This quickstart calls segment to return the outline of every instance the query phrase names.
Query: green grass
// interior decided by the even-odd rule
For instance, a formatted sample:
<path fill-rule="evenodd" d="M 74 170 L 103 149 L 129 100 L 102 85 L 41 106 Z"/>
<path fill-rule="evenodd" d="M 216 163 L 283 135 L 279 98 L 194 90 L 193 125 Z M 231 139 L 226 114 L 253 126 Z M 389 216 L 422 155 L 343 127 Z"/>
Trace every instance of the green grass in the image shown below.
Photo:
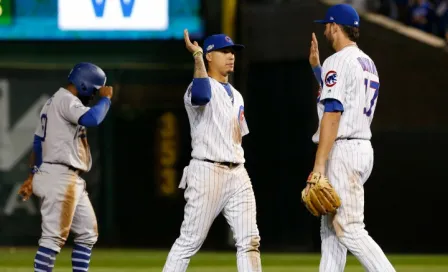
<path fill-rule="evenodd" d="M 168 252 L 164 251 L 138 250 L 119 250 L 115 249 L 109 250 L 97 249 L 93 252 L 90 272 L 151 272 L 162 271 L 163 265 Z M 263 272 L 314 272 L 318 271 L 319 259 L 319 255 L 315 254 L 286 254 L 262 253 Z M 448 255 L 391 255 L 388 256 L 398 272 L 444 272 L 448 271 Z M 188 272 L 221 272 L 236 271 L 236 260 L 235 253 L 217 253 L 201 252 L 192 258 Z M 0 248 L 0 272 L 19 272 L 32 271 L 32 267 L 36 248 Z M 70 248 L 64 248 L 58 257 L 55 266 L 54 272 L 71 272 Z M 352 255 L 348 257 L 346 272 L 360 272 L 364 271 L 357 261 Z"/>

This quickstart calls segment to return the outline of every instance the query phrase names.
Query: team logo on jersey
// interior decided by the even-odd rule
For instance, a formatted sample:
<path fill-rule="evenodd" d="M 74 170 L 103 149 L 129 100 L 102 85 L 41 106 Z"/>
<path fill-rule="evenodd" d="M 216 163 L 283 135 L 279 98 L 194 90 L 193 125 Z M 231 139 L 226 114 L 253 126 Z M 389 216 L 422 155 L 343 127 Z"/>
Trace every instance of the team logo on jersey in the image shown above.
<path fill-rule="evenodd" d="M 241 105 L 239 109 L 238 119 L 239 121 L 240 126 L 242 125 L 245 120 L 244 111 L 244 106 Z"/>
<path fill-rule="evenodd" d="M 325 84 L 327 87 L 331 87 L 335 85 L 336 85 L 337 81 L 337 72 L 332 70 L 328 72 L 325 77 Z"/>
<path fill-rule="evenodd" d="M 238 123 L 240 127 L 241 132 L 241 136 L 244 136 L 249 133 L 249 131 L 245 117 L 244 112 L 244 107 L 242 104 L 239 108 L 238 119 Z"/>

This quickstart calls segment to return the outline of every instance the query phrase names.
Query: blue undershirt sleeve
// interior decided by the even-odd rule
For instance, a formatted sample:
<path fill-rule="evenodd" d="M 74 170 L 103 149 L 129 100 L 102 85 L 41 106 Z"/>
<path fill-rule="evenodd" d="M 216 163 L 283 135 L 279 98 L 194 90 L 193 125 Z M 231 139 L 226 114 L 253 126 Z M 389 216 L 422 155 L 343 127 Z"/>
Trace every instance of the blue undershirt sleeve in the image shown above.
<path fill-rule="evenodd" d="M 86 113 L 81 116 L 78 121 L 78 124 L 87 127 L 94 127 L 99 125 L 104 119 L 110 107 L 111 103 L 110 99 L 106 97 L 101 97 L 103 98 L 100 98 L 96 105 L 95 105 L 89 109 Z"/>
<path fill-rule="evenodd" d="M 210 101 L 211 97 L 211 87 L 210 82 L 208 78 L 194 78 L 193 81 L 191 92 L 191 103 L 194 105 L 205 105 Z"/>
<path fill-rule="evenodd" d="M 344 110 L 344 108 L 341 102 L 338 100 L 330 98 L 326 99 L 321 102 L 324 103 L 325 110 L 323 111 L 328 112 L 343 112 Z"/>

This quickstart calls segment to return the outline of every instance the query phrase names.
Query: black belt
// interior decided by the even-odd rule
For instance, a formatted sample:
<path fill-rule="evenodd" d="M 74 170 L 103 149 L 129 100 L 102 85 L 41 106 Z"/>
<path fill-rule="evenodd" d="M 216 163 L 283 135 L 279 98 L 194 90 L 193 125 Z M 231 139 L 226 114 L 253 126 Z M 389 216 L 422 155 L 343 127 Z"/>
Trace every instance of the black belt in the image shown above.
<path fill-rule="evenodd" d="M 62 165 L 67 167 L 68 169 L 74 171 L 77 175 L 78 173 L 78 175 L 82 173 L 83 171 L 72 166 L 64 163 L 60 163 L 48 162 L 44 161 L 43 163 L 58 165 Z"/>
<path fill-rule="evenodd" d="M 235 167 L 240 165 L 239 163 L 227 162 L 218 162 L 206 159 L 204 159 L 202 160 L 210 163 L 222 165 L 230 167 L 230 168 Z"/>
<path fill-rule="evenodd" d="M 336 141 L 339 140 L 366 140 L 368 139 L 357 138 L 353 138 L 350 137 L 346 138 L 337 138 Z"/>

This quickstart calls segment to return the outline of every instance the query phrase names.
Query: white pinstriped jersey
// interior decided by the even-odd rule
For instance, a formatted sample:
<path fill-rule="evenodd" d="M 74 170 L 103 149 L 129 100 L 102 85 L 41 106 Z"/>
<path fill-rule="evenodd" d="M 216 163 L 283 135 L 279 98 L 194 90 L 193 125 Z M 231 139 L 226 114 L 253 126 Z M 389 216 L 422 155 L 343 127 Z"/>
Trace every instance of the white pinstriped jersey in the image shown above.
<path fill-rule="evenodd" d="M 244 152 L 242 145 L 242 137 L 249 133 L 244 114 L 244 101 L 242 96 L 234 87 L 230 85 L 233 95 L 233 103 L 227 92 L 221 83 L 212 78 L 209 78 L 211 89 L 211 99 L 206 105 L 202 106 L 191 105 L 191 83 L 184 96 L 184 101 L 190 124 L 192 143 L 192 157 L 198 159 L 206 159 L 218 162 L 245 163 Z"/>
<path fill-rule="evenodd" d="M 324 112 L 324 105 L 320 102 L 326 99 L 333 98 L 341 102 L 344 108 L 344 112 L 342 113 L 337 136 L 337 139 L 349 138 L 353 138 L 370 140 L 372 135 L 370 127 L 373 119 L 380 85 L 378 73 L 375 65 L 372 59 L 356 46 L 348 46 L 326 59 L 322 67 L 322 88 L 319 94 L 317 106 L 319 121 L 319 128 L 312 138 L 313 142 L 319 143 L 320 125 Z"/>
<path fill-rule="evenodd" d="M 86 128 L 82 126 L 78 125 L 78 121 L 81 116 L 89 110 L 89 107 L 84 106 L 80 100 L 70 92 L 64 88 L 60 88 L 47 102 L 43 107 L 41 111 L 40 120 L 36 130 L 35 134 L 43 138 L 42 143 L 42 158 L 44 162 L 56 163 L 60 163 L 68 165 L 86 172 L 90 170 L 92 163 L 90 150 L 86 136 Z"/>

